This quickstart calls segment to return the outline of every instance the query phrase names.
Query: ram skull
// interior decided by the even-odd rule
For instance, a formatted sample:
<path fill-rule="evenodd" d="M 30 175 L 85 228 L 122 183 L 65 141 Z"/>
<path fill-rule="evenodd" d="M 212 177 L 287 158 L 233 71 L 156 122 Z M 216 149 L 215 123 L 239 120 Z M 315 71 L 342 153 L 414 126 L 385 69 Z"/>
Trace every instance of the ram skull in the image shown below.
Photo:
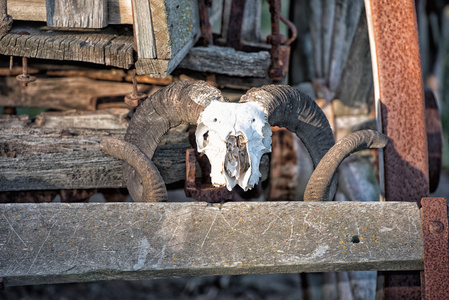
<path fill-rule="evenodd" d="M 206 154 L 211 164 L 211 181 L 214 186 L 220 186 L 225 185 L 229 191 L 237 184 L 245 190 L 252 189 L 259 180 L 261 176 L 259 169 L 259 165 L 262 155 L 271 151 L 271 127 L 268 121 L 268 117 L 262 106 L 254 102 L 244 103 L 230 103 L 226 102 L 212 101 L 199 116 L 196 134 L 197 151 Z"/>
<path fill-rule="evenodd" d="M 169 129 L 182 124 L 198 125 L 196 136 L 199 151 L 206 153 L 212 164 L 212 180 L 215 185 L 225 185 L 230 189 L 237 184 L 246 189 L 253 187 L 260 177 L 259 168 L 260 159 L 263 154 L 270 151 L 271 137 L 270 126 L 285 127 L 299 137 L 308 151 L 315 169 L 307 185 L 304 197 L 305 201 L 331 200 L 335 194 L 337 178 L 335 171 L 342 160 L 352 152 L 366 148 L 377 148 L 385 146 L 388 138 L 374 131 L 361 131 L 353 134 L 335 144 L 333 134 L 325 115 L 312 99 L 299 91 L 288 86 L 270 85 L 252 89 L 242 96 L 239 103 L 228 103 L 219 90 L 204 82 L 194 82 L 178 81 L 155 93 L 139 106 L 131 119 L 124 141 L 110 138 L 102 140 L 100 146 L 106 153 L 124 160 L 123 173 L 127 187 L 134 201 L 141 202 L 163 201 L 167 199 L 167 193 L 164 181 L 151 159 L 161 138 Z"/>

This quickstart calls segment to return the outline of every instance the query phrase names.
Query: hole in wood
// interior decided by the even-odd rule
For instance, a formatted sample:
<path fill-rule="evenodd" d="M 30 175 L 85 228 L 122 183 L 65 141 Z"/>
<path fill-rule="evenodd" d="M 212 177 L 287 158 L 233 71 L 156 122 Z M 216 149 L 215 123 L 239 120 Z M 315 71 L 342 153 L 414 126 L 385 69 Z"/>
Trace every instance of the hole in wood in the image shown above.
<path fill-rule="evenodd" d="M 352 237 L 351 240 L 352 243 L 359 243 L 360 241 L 359 237 L 356 235 Z"/>

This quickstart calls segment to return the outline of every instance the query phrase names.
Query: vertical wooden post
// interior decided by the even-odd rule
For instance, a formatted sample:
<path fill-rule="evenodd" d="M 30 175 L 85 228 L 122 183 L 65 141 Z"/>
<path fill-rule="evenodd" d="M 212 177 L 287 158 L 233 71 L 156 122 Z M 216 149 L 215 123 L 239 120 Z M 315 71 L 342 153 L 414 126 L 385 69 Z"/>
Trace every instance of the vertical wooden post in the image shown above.
<path fill-rule="evenodd" d="M 133 22 L 135 45 L 139 58 L 146 59 L 153 59 L 157 57 L 156 52 L 156 48 L 154 35 L 152 18 L 149 0 L 132 0 Z"/>

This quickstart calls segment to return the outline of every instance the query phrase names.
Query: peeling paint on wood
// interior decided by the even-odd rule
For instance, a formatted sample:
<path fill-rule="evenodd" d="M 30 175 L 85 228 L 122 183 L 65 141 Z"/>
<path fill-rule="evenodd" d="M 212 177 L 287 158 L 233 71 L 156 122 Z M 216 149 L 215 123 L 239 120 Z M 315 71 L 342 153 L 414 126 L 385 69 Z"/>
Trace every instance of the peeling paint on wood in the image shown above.
<path fill-rule="evenodd" d="M 423 252 L 420 211 L 414 203 L 353 203 L 341 202 L 313 203 L 295 202 L 237 203 L 211 206 L 200 203 L 168 203 L 146 204 L 141 203 L 99 204 L 6 204 L 0 206 L 0 245 L 0 277 L 5 278 L 6 285 L 16 285 L 106 280 L 113 279 L 143 279 L 168 277 L 260 273 L 320 272 L 358 270 L 419 270 L 423 268 Z"/>

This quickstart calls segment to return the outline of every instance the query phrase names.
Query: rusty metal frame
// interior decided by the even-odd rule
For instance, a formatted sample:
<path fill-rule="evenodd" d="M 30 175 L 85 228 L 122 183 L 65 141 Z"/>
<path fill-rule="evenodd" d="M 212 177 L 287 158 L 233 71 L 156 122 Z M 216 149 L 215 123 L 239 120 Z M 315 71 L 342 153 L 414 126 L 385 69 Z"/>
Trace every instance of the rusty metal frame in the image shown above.
<path fill-rule="evenodd" d="M 186 196 L 190 198 L 194 198 L 195 200 L 200 201 L 211 203 L 221 203 L 233 199 L 234 192 L 227 190 L 226 186 L 219 187 L 215 187 L 210 183 L 207 182 L 199 183 L 196 182 L 196 170 L 197 154 L 195 149 L 186 149 L 186 171 L 185 192 Z M 204 167 L 202 176 L 210 179 L 210 174 L 204 174 Z M 203 158 L 208 159 L 204 155 Z M 198 160 L 199 164 L 202 163 Z"/>
<path fill-rule="evenodd" d="M 210 0 L 198 0 L 200 22 L 202 37 L 202 44 L 205 46 L 214 44 L 219 46 L 230 47 L 236 50 L 249 52 L 270 51 L 271 57 L 271 62 L 268 74 L 274 81 L 281 81 L 287 73 L 289 68 L 290 44 L 296 39 L 297 33 L 294 24 L 281 14 L 281 0 L 268 0 L 271 18 L 271 33 L 267 38 L 267 44 L 254 45 L 245 43 L 241 41 L 241 32 L 244 19 L 244 13 L 246 0 L 232 0 L 230 6 L 230 13 L 229 18 L 233 22 L 228 22 L 228 26 L 226 34 L 222 31 L 221 36 L 214 39 L 211 30 L 207 7 L 210 7 L 211 3 Z M 284 36 L 280 34 L 279 29 L 280 21 L 284 22 L 292 32 L 292 36 L 289 40 L 285 41 Z M 222 20 L 222 27 L 223 27 L 225 17 L 223 13 Z"/>
<path fill-rule="evenodd" d="M 421 202 L 422 204 L 422 223 L 424 254 L 424 270 L 421 274 L 421 289 L 422 299 L 449 299 L 449 266 L 448 243 L 449 233 L 448 226 L 447 203 L 446 198 L 423 198 Z"/>

